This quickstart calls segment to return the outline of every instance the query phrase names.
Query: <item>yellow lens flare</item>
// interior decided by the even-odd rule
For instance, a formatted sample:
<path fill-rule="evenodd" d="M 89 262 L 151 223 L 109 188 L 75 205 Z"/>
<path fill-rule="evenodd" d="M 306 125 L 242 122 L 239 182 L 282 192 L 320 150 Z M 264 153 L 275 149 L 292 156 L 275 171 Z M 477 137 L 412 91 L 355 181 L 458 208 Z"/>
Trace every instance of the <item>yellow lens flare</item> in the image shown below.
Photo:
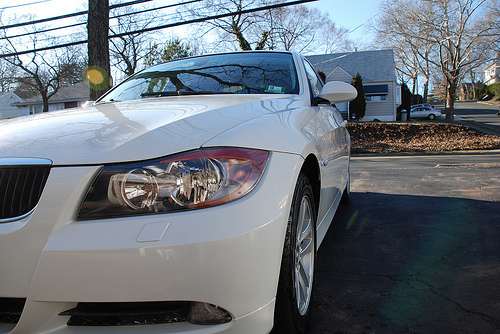
<path fill-rule="evenodd" d="M 100 70 L 93 68 L 92 69 L 88 69 L 86 73 L 86 77 L 87 79 L 91 84 L 98 85 L 102 84 L 104 81 L 104 76 L 101 72 Z"/>

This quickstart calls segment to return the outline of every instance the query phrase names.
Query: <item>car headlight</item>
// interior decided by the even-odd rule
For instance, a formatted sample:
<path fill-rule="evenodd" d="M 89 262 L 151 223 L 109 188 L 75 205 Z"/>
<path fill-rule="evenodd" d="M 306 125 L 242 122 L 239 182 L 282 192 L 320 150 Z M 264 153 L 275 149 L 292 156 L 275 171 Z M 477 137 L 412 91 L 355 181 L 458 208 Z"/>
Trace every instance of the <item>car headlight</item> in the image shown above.
<path fill-rule="evenodd" d="M 211 148 L 198 150 L 150 161 L 106 166 L 101 169 L 88 190 L 77 217 L 78 220 L 92 219 L 142 214 L 168 212 L 217 205 L 238 199 L 250 192 L 256 185 L 262 176 L 269 157 L 269 152 L 260 150 L 233 148 Z"/>

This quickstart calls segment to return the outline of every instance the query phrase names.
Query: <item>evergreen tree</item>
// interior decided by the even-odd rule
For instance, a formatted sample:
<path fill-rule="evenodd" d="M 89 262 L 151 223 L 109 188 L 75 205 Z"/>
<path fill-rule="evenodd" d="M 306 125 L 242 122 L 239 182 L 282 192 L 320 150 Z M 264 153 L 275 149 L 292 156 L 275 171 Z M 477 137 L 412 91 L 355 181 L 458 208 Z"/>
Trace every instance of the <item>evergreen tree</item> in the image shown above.
<path fill-rule="evenodd" d="M 356 88 L 358 94 L 356 98 L 350 102 L 349 107 L 349 113 L 351 116 L 351 118 L 355 118 L 357 122 L 365 116 L 366 106 L 366 101 L 365 94 L 362 81 L 362 78 L 359 73 L 356 73 L 353 79 L 351 84 Z"/>
<path fill-rule="evenodd" d="M 189 45 L 184 43 L 178 38 L 174 38 L 166 43 L 162 49 L 158 44 L 153 45 L 151 51 L 146 55 L 145 60 L 145 65 L 149 66 L 164 62 L 187 57 L 194 55 Z"/>
<path fill-rule="evenodd" d="M 317 70 L 317 72 L 320 77 L 323 81 L 323 83 L 326 83 L 326 74 L 321 70 Z"/>
<path fill-rule="evenodd" d="M 400 113 L 403 109 L 407 111 L 407 118 L 408 120 L 410 115 L 409 113 L 411 105 L 412 95 L 412 94 L 406 83 L 405 83 L 401 85 L 401 105 L 397 108 L 397 112 Z"/>

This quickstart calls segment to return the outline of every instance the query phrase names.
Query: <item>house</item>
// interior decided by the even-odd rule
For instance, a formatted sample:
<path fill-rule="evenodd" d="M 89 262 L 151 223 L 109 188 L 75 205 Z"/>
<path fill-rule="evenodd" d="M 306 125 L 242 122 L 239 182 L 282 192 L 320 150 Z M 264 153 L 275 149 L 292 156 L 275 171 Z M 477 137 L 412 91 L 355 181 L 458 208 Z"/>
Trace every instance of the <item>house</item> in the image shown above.
<path fill-rule="evenodd" d="M 21 116 L 19 108 L 11 105 L 16 102 L 23 100 L 13 92 L 0 92 L 0 119 L 10 118 L 15 117 Z"/>
<path fill-rule="evenodd" d="M 333 81 L 341 81 L 350 83 L 357 72 L 361 75 L 367 102 L 365 116 L 361 121 L 371 121 L 375 120 L 386 121 L 396 121 L 396 109 L 401 103 L 401 86 L 396 83 L 396 74 L 393 50 L 378 50 L 376 51 L 366 51 L 308 56 L 307 58 L 316 69 L 324 72 L 326 76 L 326 82 Z M 343 113 L 345 118 L 348 116 L 347 104 L 337 106 Z"/>
<path fill-rule="evenodd" d="M 489 85 L 500 82 L 500 52 L 499 52 L 496 59 L 492 64 L 485 68 L 484 73 L 484 84 Z"/>
<path fill-rule="evenodd" d="M 63 87 L 49 99 L 49 111 L 51 111 L 81 106 L 86 102 L 90 100 L 90 89 L 85 83 L 78 83 L 71 86 Z M 41 96 L 37 95 L 14 103 L 12 105 L 20 109 L 20 115 L 28 115 L 43 112 L 43 101 Z"/>

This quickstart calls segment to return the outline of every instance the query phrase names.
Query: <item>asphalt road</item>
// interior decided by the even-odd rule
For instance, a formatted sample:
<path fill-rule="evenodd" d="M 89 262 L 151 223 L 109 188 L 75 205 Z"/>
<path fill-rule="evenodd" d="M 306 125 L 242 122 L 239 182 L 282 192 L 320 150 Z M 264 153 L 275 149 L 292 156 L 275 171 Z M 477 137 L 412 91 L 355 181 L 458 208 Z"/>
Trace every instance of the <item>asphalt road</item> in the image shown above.
<path fill-rule="evenodd" d="M 340 208 L 318 254 L 314 311 L 310 333 L 500 333 L 500 151 L 463 153 L 462 154 L 354 156 L 351 161 L 352 185 L 351 201 Z"/>
<path fill-rule="evenodd" d="M 455 117 L 456 119 L 465 121 L 468 125 L 477 125 L 478 129 L 485 132 L 497 135 L 500 135 L 500 116 L 496 115 L 499 110 L 500 105 L 492 105 L 484 103 L 479 103 L 475 101 L 457 101 L 454 106 L 455 108 Z M 435 104 L 437 109 L 444 110 L 444 104 L 442 103 Z"/>
<path fill-rule="evenodd" d="M 455 105 L 455 114 L 464 120 L 471 121 L 484 126 L 488 128 L 492 129 L 494 134 L 500 135 L 500 118 L 497 114 L 498 111 L 500 111 L 499 106 L 494 105 L 490 105 L 482 103 L 478 103 L 473 101 L 465 101 L 463 102 L 457 102 Z"/>

